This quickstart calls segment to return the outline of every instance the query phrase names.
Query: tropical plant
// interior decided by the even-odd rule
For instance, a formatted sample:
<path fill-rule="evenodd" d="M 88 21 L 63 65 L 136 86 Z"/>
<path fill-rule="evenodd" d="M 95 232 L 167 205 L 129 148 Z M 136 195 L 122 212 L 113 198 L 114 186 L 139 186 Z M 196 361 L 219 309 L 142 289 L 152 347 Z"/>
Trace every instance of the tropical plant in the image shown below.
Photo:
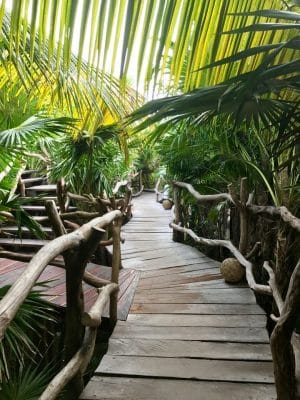
<path fill-rule="evenodd" d="M 127 113 L 133 110 L 136 104 L 140 104 L 141 98 L 124 80 L 120 81 L 109 74 L 102 71 L 98 71 L 92 66 L 83 61 L 81 56 L 75 57 L 69 47 L 62 50 L 61 43 L 55 44 L 50 38 L 44 41 L 44 33 L 50 29 L 42 24 L 46 23 L 48 16 L 47 9 L 50 3 L 45 7 L 43 1 L 39 6 L 26 3 L 26 12 L 33 6 L 31 24 L 28 23 L 28 14 L 22 15 L 25 4 L 22 0 L 18 3 L 13 2 L 11 15 L 4 14 L 5 4 L 2 4 L 0 22 L 2 29 L 0 36 L 0 65 L 1 73 L 0 88 L 5 87 L 7 91 L 17 88 L 18 97 L 25 96 L 29 102 L 34 102 L 38 110 L 42 110 L 54 115 L 71 117 L 77 119 L 78 129 L 87 130 L 92 133 L 102 124 L 114 123 Z M 54 2 L 52 6 L 64 7 L 68 3 L 62 2 Z M 16 5 L 18 10 L 13 9 Z"/>
<path fill-rule="evenodd" d="M 48 118 L 40 116 L 34 116 L 23 121 L 20 125 L 0 131 L 0 210 L 1 212 L 0 219 L 5 220 L 8 216 L 7 211 L 13 214 L 19 226 L 23 225 L 29 228 L 35 234 L 40 237 L 42 236 L 42 231 L 39 226 L 21 207 L 24 201 L 18 198 L 14 193 L 22 170 L 30 157 L 41 157 L 40 152 L 30 152 L 33 147 L 38 148 L 37 142 L 44 138 L 55 137 L 60 133 L 65 132 L 72 127 L 72 120 L 67 118 Z"/>
<path fill-rule="evenodd" d="M 122 152 L 120 147 L 123 133 L 117 126 L 113 125 L 99 128 L 94 135 L 84 131 L 77 138 L 73 138 L 69 135 L 64 135 L 51 143 L 49 149 L 51 161 L 50 172 L 50 178 L 54 180 L 64 177 L 71 190 L 81 194 L 86 194 L 103 195 L 104 193 L 108 196 L 112 194 L 112 189 L 115 181 L 123 178 L 128 172 L 127 161 L 125 157 L 126 151 Z"/>
<path fill-rule="evenodd" d="M 158 122 L 161 122 L 152 135 L 156 139 L 183 120 L 191 121 L 195 124 L 203 124 L 220 117 L 231 130 L 230 134 L 236 136 L 231 142 L 235 141 L 240 150 L 238 155 L 248 167 L 252 167 L 264 181 L 268 188 L 275 204 L 279 204 L 280 200 L 274 192 L 279 190 L 274 173 L 280 175 L 284 169 L 288 170 L 292 181 L 285 186 L 295 186 L 297 179 L 297 165 L 299 157 L 297 146 L 300 138 L 297 123 L 299 115 L 297 96 L 299 88 L 299 59 L 291 59 L 294 55 L 294 49 L 299 50 L 299 37 L 294 35 L 294 29 L 300 25 L 296 23 L 280 23 L 252 25 L 247 27 L 226 32 L 233 35 L 266 30 L 276 32 L 281 29 L 290 32 L 290 39 L 282 43 L 276 43 L 269 46 L 256 46 L 211 64 L 207 67 L 209 72 L 217 66 L 233 65 L 237 62 L 244 61 L 254 54 L 260 54 L 261 61 L 254 70 L 240 74 L 217 85 L 209 87 L 196 89 L 186 94 L 163 98 L 152 101 L 146 104 L 131 115 L 128 121 L 132 122 L 145 118 L 138 126 L 138 131 Z M 268 10 L 255 11 L 257 12 L 240 13 L 236 18 L 243 16 L 266 16 L 272 18 L 279 18 L 300 20 L 299 13 L 291 12 Z M 256 142 L 255 148 L 261 153 L 251 156 L 245 146 L 247 142 Z M 272 181 L 263 174 L 264 166 L 259 164 L 266 159 L 270 162 L 269 169 Z M 243 140 L 239 140 L 239 132 L 248 132 Z M 220 143 L 221 147 L 224 139 L 221 132 Z"/>
<path fill-rule="evenodd" d="M 281 0 L 257 0 L 250 2 L 219 0 L 218 2 L 202 0 L 192 0 L 185 2 L 178 0 L 147 0 L 143 1 L 125 0 L 114 2 L 99 0 L 39 2 L 24 0 L 13 2 L 9 22 L 12 31 L 6 38 L 9 50 L 14 50 L 16 57 L 11 61 L 20 63 L 24 48 L 28 47 L 29 62 L 37 59 L 43 51 L 46 56 L 43 63 L 45 72 L 52 59 L 56 60 L 55 71 L 63 80 L 66 75 L 62 72 L 71 71 L 75 76 L 83 70 L 88 77 L 94 73 L 91 66 L 95 66 L 97 75 L 102 70 L 122 79 L 136 70 L 135 78 L 139 88 L 145 83 L 146 87 L 155 87 L 157 83 L 164 88 L 164 82 L 170 82 L 176 91 L 179 81 L 183 82 L 185 91 L 197 87 L 216 84 L 231 76 L 255 69 L 262 59 L 259 52 L 254 52 L 249 60 L 241 59 L 236 63 L 225 66 L 218 66 L 207 75 L 198 69 L 207 64 L 228 57 L 251 46 L 266 45 L 285 40 L 286 34 L 285 27 L 281 30 L 262 32 L 259 27 L 243 36 L 232 37 L 221 33 L 263 21 L 270 22 L 269 14 L 243 14 L 243 18 L 235 18 L 232 14 L 249 12 L 260 9 L 287 10 L 286 2 Z M 75 49 L 78 55 L 75 62 L 71 52 Z M 3 0 L 1 11 L 9 9 Z M 26 76 L 26 68 L 21 68 L 22 74 Z M 70 93 L 67 84 L 64 88 Z"/>
<path fill-rule="evenodd" d="M 38 366 L 39 367 L 31 367 L 17 371 L 15 371 L 14 375 L 10 379 L 3 382 L 0 387 L 0 399 L 5 400 L 34 400 L 38 399 L 44 390 L 51 379 L 51 369 L 47 366 L 42 369 Z"/>
<path fill-rule="evenodd" d="M 45 337 L 44 331 L 47 323 L 57 323 L 58 314 L 54 307 L 49 303 L 42 299 L 42 291 L 47 283 L 41 283 L 39 289 L 35 288 L 28 296 L 17 313 L 16 316 L 8 328 L 0 345 L 0 372 L 1 380 L 8 381 L 15 372 L 21 370 L 29 362 L 38 363 L 44 356 L 41 352 L 41 345 Z M 2 299 L 8 291 L 10 286 L 0 287 L 0 298 Z"/>

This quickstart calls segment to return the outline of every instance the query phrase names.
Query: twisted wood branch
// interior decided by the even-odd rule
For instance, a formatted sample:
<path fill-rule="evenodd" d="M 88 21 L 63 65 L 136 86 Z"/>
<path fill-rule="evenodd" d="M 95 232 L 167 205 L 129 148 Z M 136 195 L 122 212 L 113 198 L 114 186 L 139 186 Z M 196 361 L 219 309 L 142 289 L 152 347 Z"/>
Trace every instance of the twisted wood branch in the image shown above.
<path fill-rule="evenodd" d="M 186 188 L 195 198 L 198 202 L 207 202 L 220 201 L 227 200 L 234 204 L 236 204 L 235 203 L 232 197 L 229 193 L 220 193 L 216 194 L 204 195 L 200 194 L 192 185 L 184 182 L 174 181 L 173 180 L 173 184 L 178 187 Z"/>
<path fill-rule="evenodd" d="M 253 264 L 246 259 L 240 252 L 230 241 L 226 240 L 208 239 L 197 236 L 191 229 L 182 227 L 171 222 L 170 227 L 176 230 L 187 234 L 190 236 L 198 243 L 211 246 L 220 246 L 225 247 L 231 251 L 231 252 L 240 263 L 240 264 L 244 266 L 246 271 L 246 278 L 250 288 L 253 290 L 263 294 L 272 295 L 271 287 L 265 285 L 257 284 L 254 277 L 253 272 Z"/>

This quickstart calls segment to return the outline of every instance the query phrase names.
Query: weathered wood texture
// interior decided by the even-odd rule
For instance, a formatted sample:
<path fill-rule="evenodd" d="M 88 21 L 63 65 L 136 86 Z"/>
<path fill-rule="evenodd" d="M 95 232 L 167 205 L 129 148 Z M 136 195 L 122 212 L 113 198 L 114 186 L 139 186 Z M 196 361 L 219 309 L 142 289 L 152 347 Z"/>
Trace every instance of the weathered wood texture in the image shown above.
<path fill-rule="evenodd" d="M 118 322 L 112 335 L 107 353 L 81 396 L 83 400 L 100 399 L 130 400 L 145 399 L 177 400 L 185 399 L 194 400 L 198 399 L 213 400 L 227 399 L 236 400 L 276 400 L 269 339 L 265 327 L 266 320 L 263 311 L 257 306 L 253 293 L 244 283 L 233 285 L 225 284 L 219 273 L 219 263 L 210 259 L 193 248 L 180 243 L 174 243 L 171 239 L 172 234 L 168 226 L 171 219 L 171 212 L 164 210 L 160 204 L 155 202 L 155 194 L 145 194 L 134 201 L 133 219 L 121 229 L 126 242 L 122 245 L 122 267 L 139 270 L 140 276 L 135 296 L 127 320 Z"/>
<path fill-rule="evenodd" d="M 86 388 L 81 398 L 87 400 L 158 400 L 197 400 L 201 399 L 206 400 L 222 400 L 226 399 L 235 400 L 276 400 L 276 396 L 273 385 L 245 383 L 213 382 L 185 380 L 179 380 L 126 377 L 105 377 L 94 376 Z"/>
<path fill-rule="evenodd" d="M 47 288 L 43 291 L 46 300 L 58 306 L 66 307 L 66 301 L 65 278 L 65 273 L 64 269 L 49 264 L 39 278 L 37 282 L 43 282 L 47 281 Z M 132 302 L 136 285 L 138 280 L 139 272 L 131 269 L 121 269 L 119 279 L 120 290 L 118 294 L 118 319 L 125 320 Z M 13 284 L 25 269 L 28 263 L 2 258 L 0 258 L 0 285 L 3 286 Z M 92 263 L 88 263 L 86 270 L 94 276 L 102 279 L 109 280 L 111 276 L 111 268 Z M 97 290 L 84 282 L 83 285 L 85 310 L 87 311 L 94 303 L 98 295 Z M 104 311 L 103 316 L 108 317 L 108 306 Z"/>

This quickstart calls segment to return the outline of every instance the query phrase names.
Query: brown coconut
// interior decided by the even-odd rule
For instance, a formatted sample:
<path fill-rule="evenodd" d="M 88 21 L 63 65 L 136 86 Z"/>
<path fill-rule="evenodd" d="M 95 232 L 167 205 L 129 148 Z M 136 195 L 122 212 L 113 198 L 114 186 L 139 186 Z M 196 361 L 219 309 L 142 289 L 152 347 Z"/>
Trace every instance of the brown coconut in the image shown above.
<path fill-rule="evenodd" d="M 173 202 L 172 201 L 168 199 L 164 199 L 162 202 L 163 208 L 166 210 L 168 210 L 172 208 L 173 204 Z"/>
<path fill-rule="evenodd" d="M 225 281 L 225 282 L 232 283 L 237 283 L 243 280 L 243 279 L 245 275 L 245 268 L 234 258 L 226 258 L 222 263 L 220 269 L 220 271 Z"/>

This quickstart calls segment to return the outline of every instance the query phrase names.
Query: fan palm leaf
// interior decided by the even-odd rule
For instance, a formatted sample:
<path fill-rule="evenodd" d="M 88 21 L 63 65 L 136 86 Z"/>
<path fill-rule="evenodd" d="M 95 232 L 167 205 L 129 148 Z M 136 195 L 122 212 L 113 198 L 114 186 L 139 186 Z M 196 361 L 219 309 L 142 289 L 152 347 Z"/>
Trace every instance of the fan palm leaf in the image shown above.
<path fill-rule="evenodd" d="M 162 85 L 167 76 L 173 80 L 175 88 L 184 71 L 184 91 L 200 86 L 214 85 L 236 74 L 255 69 L 262 59 L 258 53 L 250 59 L 237 61 L 236 65 L 218 66 L 211 74 L 204 74 L 198 70 L 207 64 L 227 57 L 251 47 L 282 42 L 288 38 L 290 29 L 298 27 L 297 13 L 286 9 L 285 1 L 277 0 L 257 0 L 250 2 L 221 0 L 217 2 L 202 0 L 146 0 L 142 2 L 133 0 L 110 1 L 98 0 L 37 2 L 32 0 L 19 0 L 12 5 L 10 23 L 12 31 L 7 38 L 10 51 L 14 49 L 16 56 L 15 62 L 27 46 L 31 62 L 45 52 L 46 58 L 44 65 L 51 64 L 52 59 L 56 60 L 56 71 L 69 71 L 72 67 L 80 76 L 83 69 L 88 76 L 96 69 L 96 73 L 103 71 L 122 78 L 136 70 L 136 79 L 140 85 Z M 247 36 L 222 35 L 222 32 L 233 32 L 244 28 Z M 72 54 L 74 49 L 78 55 L 74 66 Z M 296 23 L 284 25 L 287 18 L 292 19 Z M 276 18 L 281 24 L 274 26 L 271 18 Z M 2 12 L 7 9 L 3 1 Z M 29 42 L 26 33 L 29 29 Z M 171 63 L 166 62 L 171 56 Z M 31 13 L 30 22 L 28 17 Z"/>
<path fill-rule="evenodd" d="M 0 362 L 1 376 L 6 376 L 8 379 L 16 366 L 21 367 L 24 363 L 26 357 L 30 359 L 40 352 L 37 344 L 41 338 L 46 321 L 57 322 L 57 314 L 53 306 L 41 299 L 41 289 L 34 289 L 29 295 L 22 305 L 16 316 L 8 328 L 4 337 L 0 345 Z M 0 298 L 3 298 L 9 289 L 9 285 L 4 287 L 0 288 Z"/>

